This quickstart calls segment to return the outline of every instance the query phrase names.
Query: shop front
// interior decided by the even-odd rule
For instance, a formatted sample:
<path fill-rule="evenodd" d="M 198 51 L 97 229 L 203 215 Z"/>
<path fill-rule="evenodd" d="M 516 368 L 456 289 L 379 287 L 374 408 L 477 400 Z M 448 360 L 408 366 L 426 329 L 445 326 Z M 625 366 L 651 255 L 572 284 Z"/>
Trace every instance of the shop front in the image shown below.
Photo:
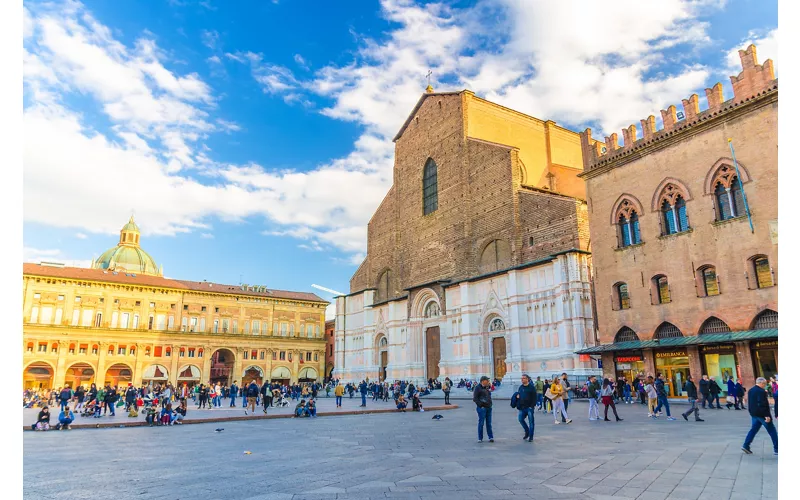
<path fill-rule="evenodd" d="M 623 377 L 629 382 L 630 382 L 645 372 L 644 359 L 642 351 L 623 351 L 616 353 L 614 358 L 615 364 L 615 370 L 616 380 L 617 380 Z"/>
<path fill-rule="evenodd" d="M 664 374 L 667 392 L 669 397 L 685 397 L 685 393 L 683 387 L 690 372 L 689 358 L 686 350 L 680 349 L 671 349 L 673 350 L 659 351 L 655 351 L 655 358 L 656 372 Z"/>
<path fill-rule="evenodd" d="M 753 358 L 753 365 L 756 377 L 765 377 L 767 380 L 778 373 L 778 339 L 752 342 L 750 347 Z"/>
<path fill-rule="evenodd" d="M 735 381 L 741 378 L 741 374 L 737 360 L 736 351 L 734 344 L 718 344 L 716 345 L 708 345 L 700 347 L 700 352 L 703 365 L 703 373 L 708 375 L 714 379 L 722 389 L 721 397 L 727 397 L 727 380 L 732 377 Z"/>

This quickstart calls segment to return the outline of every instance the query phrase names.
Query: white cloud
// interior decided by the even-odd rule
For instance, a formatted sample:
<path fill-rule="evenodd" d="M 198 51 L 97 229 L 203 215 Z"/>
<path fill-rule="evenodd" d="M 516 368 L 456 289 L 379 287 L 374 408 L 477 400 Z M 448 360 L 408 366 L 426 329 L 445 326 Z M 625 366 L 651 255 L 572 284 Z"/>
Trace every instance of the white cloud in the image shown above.
<path fill-rule="evenodd" d="M 202 238 L 207 239 L 214 239 L 214 235 L 210 233 L 202 233 L 201 236 Z"/>
<path fill-rule="evenodd" d="M 741 70 L 741 63 L 738 51 L 745 49 L 751 44 L 755 44 L 757 48 L 757 57 L 760 64 L 768 59 L 772 59 L 776 78 L 778 75 L 778 27 L 766 33 L 760 33 L 756 31 L 750 31 L 746 37 L 735 47 L 728 50 L 726 60 L 727 69 L 731 75 L 737 75 Z"/>
<path fill-rule="evenodd" d="M 207 47 L 213 50 L 217 47 L 217 43 L 219 40 L 219 33 L 214 30 L 203 30 L 201 34 L 202 43 Z"/>
<path fill-rule="evenodd" d="M 74 267 L 89 268 L 91 265 L 91 259 L 73 259 L 64 257 L 62 251 L 58 249 L 39 249 L 31 247 L 23 247 L 23 262 L 33 263 L 50 262 L 59 263 L 69 267 Z"/>
<path fill-rule="evenodd" d="M 78 239 L 87 239 L 88 237 L 86 234 L 82 233 L 76 233 L 75 236 Z"/>
<path fill-rule="evenodd" d="M 299 54 L 295 54 L 294 56 L 294 60 L 301 68 L 305 70 L 309 70 L 309 66 L 303 57 Z"/>

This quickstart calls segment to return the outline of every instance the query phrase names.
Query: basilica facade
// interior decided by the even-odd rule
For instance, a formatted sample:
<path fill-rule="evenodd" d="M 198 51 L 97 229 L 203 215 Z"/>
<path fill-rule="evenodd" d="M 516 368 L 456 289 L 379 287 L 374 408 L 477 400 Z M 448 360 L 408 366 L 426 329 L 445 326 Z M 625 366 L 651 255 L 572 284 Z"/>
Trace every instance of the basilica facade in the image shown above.
<path fill-rule="evenodd" d="M 368 224 L 368 254 L 350 281 L 350 294 L 336 298 L 334 377 L 344 380 L 377 379 L 422 381 L 431 378 L 478 378 L 483 375 L 514 381 L 523 373 L 545 378 L 563 372 L 576 376 L 599 372 L 589 359 L 573 353 L 582 347 L 594 345 L 588 217 L 583 181 L 577 176 L 583 169 L 579 134 L 480 98 L 469 91 L 436 93 L 428 87 L 395 138 L 395 166 L 392 186 Z"/>
<path fill-rule="evenodd" d="M 326 342 L 323 331 L 326 301 L 312 293 L 275 290 L 264 286 L 228 285 L 203 281 L 177 280 L 163 277 L 163 271 L 151 256 L 140 247 L 140 229 L 132 218 L 121 230 L 119 243 L 94 260 L 90 268 L 79 268 L 50 263 L 23 264 L 23 385 L 28 389 L 87 386 L 92 383 L 119 385 L 170 382 L 175 385 L 215 382 L 223 383 L 270 380 L 284 383 L 321 380 L 324 375 Z"/>

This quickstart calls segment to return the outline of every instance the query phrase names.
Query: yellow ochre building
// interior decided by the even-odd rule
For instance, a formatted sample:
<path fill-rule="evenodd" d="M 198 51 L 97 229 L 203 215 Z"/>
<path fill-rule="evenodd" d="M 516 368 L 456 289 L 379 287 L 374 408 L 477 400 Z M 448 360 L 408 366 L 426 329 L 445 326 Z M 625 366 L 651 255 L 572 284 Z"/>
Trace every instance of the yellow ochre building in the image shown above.
<path fill-rule="evenodd" d="M 135 385 L 152 382 L 194 385 L 210 381 L 228 384 L 253 379 L 260 383 L 266 380 L 288 383 L 321 380 L 324 373 L 326 344 L 324 330 L 326 301 L 312 293 L 275 290 L 253 285 L 228 285 L 203 281 L 176 280 L 163 277 L 163 270 L 140 245 L 140 230 L 132 218 L 121 230 L 119 244 L 103 253 L 88 269 L 45 263 L 23 265 L 23 388 L 42 389 L 92 384 Z"/>

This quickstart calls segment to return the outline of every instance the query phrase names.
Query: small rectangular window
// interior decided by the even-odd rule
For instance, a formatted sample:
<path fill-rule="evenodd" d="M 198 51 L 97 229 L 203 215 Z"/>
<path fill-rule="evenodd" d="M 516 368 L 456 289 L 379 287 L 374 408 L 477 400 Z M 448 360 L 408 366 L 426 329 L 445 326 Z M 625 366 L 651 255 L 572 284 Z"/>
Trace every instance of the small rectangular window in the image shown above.
<path fill-rule="evenodd" d="M 81 301 L 81 297 L 80 296 L 76 296 L 74 300 L 77 304 L 78 303 Z"/>
<path fill-rule="evenodd" d="M 201 309 L 202 312 L 205 312 L 207 310 L 206 306 L 202 306 Z"/>
<path fill-rule="evenodd" d="M 119 346 L 118 349 L 117 354 L 120 355 L 124 355 L 126 350 L 125 346 Z"/>
<path fill-rule="evenodd" d="M 97 346 L 93 346 L 92 349 L 92 353 L 93 355 L 97 355 L 98 353 L 98 348 Z"/>
<path fill-rule="evenodd" d="M 183 305 L 183 309 L 184 311 L 188 310 L 188 305 Z"/>
<path fill-rule="evenodd" d="M 151 307 L 149 308 L 155 308 L 155 304 L 154 302 L 150 302 L 149 306 Z"/>
<path fill-rule="evenodd" d="M 286 355 L 285 351 L 280 351 L 280 360 L 284 360 L 286 359 Z"/>
<path fill-rule="evenodd" d="M 63 301 L 64 299 L 64 295 L 58 295 L 57 300 L 59 301 Z"/>
<path fill-rule="evenodd" d="M 38 346 L 38 352 L 47 352 L 47 344 L 45 343 L 40 343 Z"/>
<path fill-rule="evenodd" d="M 260 351 L 259 358 L 260 360 L 264 360 L 265 358 L 265 351 Z"/>
<path fill-rule="evenodd" d="M 162 355 L 162 346 L 156 346 L 154 349 L 154 357 L 161 357 Z"/>
<path fill-rule="evenodd" d="M 249 351 L 244 351 L 243 354 L 243 359 L 247 360 L 248 358 L 249 360 Z"/>
<path fill-rule="evenodd" d="M 33 298 L 36 299 L 40 299 L 41 295 L 40 293 L 34 293 L 34 294 Z"/>
<path fill-rule="evenodd" d="M 88 350 L 88 345 L 80 345 L 79 348 L 79 354 L 86 354 Z"/>
<path fill-rule="evenodd" d="M 195 357 L 195 350 L 193 349 L 189 349 L 188 353 L 188 357 L 192 358 Z"/>
<path fill-rule="evenodd" d="M 141 306 L 141 301 L 135 301 L 135 306 Z"/>

